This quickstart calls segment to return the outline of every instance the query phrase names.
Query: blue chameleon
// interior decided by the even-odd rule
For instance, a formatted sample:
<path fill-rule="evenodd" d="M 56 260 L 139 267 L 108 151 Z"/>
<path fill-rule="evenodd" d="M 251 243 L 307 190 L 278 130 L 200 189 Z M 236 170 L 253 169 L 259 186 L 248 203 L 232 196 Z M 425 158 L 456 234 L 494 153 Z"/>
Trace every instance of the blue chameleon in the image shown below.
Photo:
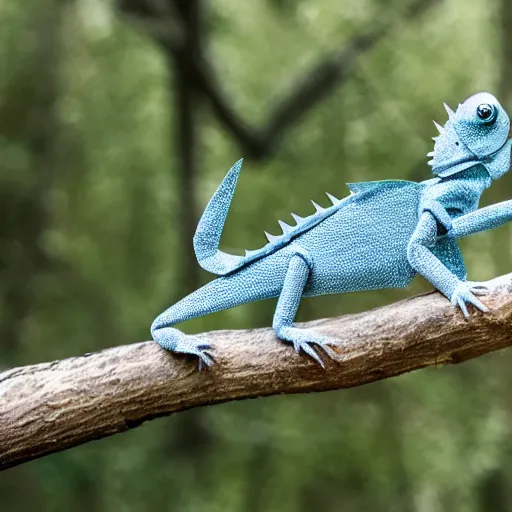
<path fill-rule="evenodd" d="M 488 93 L 478 93 L 465 100 L 455 112 L 445 105 L 449 118 L 443 127 L 434 122 L 439 132 L 429 162 L 435 177 L 422 182 L 391 180 L 347 184 L 351 194 L 340 200 L 328 193 L 332 206 L 324 208 L 312 202 L 317 212 L 305 218 L 292 214 L 296 224 L 292 226 L 279 220 L 283 233 L 278 236 L 267 234 L 268 244 L 243 256 L 228 254 L 217 249 L 242 165 L 241 159 L 232 167 L 209 202 L 198 224 L 193 243 L 198 262 L 205 270 L 221 276 L 176 303 L 156 318 L 151 327 L 153 339 L 164 348 L 176 353 L 192 354 L 199 358 L 199 366 L 214 364 L 211 347 L 200 335 L 186 335 L 173 327 L 177 323 L 253 301 L 279 296 L 272 326 L 278 338 L 293 345 L 296 352 L 302 351 L 324 366 L 318 352 L 319 347 L 330 357 L 336 356 L 331 347 L 341 343 L 312 330 L 295 327 L 293 322 L 302 297 L 407 286 L 416 274 L 421 274 L 468 317 L 468 303 L 485 313 L 489 310 L 476 296 L 487 293 L 484 285 L 466 280 L 466 269 L 456 239 L 502 225 L 512 219 L 512 200 L 478 209 L 479 199 L 484 190 L 509 170 L 511 154 L 510 119 L 496 98 Z"/>

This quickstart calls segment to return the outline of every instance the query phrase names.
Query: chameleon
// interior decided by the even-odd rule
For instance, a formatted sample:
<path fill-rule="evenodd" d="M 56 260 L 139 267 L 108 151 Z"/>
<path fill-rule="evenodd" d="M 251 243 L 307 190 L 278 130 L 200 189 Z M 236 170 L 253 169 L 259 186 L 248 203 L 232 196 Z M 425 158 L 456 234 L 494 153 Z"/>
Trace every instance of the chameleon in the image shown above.
<path fill-rule="evenodd" d="M 186 335 L 173 326 L 177 323 L 250 302 L 278 297 L 272 325 L 279 340 L 292 344 L 296 352 L 303 352 L 324 366 L 320 353 L 335 358 L 334 348 L 341 340 L 329 338 L 313 330 L 294 326 L 294 320 L 302 297 L 380 289 L 406 287 L 418 273 L 425 278 L 468 318 L 468 304 L 485 314 L 489 309 L 477 298 L 488 291 L 483 284 L 467 280 L 466 268 L 456 240 L 512 221 L 512 199 L 478 209 L 480 197 L 493 181 L 503 176 L 510 168 L 512 142 L 509 116 L 491 93 L 481 92 L 468 97 L 454 111 L 444 103 L 448 118 L 444 126 L 434 123 L 440 133 L 434 139 L 434 149 L 428 154 L 434 178 L 423 181 L 391 180 L 347 183 L 350 194 L 341 200 L 327 193 L 332 205 L 324 208 L 313 202 L 316 212 L 304 218 L 292 213 L 295 226 L 279 221 L 283 234 L 276 236 L 266 233 L 268 243 L 256 251 L 246 251 L 245 256 L 233 255 L 219 250 L 220 239 L 242 165 L 242 159 L 233 165 L 208 203 L 198 223 L 193 242 L 196 258 L 201 268 L 219 276 L 170 307 L 155 319 L 151 327 L 152 338 L 162 347 L 172 352 L 197 356 L 200 368 L 214 364 L 212 346 L 200 335 Z"/>

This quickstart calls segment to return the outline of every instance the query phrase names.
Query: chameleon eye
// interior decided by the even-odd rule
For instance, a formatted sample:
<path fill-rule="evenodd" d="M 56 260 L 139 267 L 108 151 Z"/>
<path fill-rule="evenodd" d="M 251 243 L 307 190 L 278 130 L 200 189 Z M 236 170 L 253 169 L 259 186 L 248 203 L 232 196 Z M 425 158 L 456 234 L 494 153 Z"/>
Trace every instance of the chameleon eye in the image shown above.
<path fill-rule="evenodd" d="M 488 104 L 480 104 L 477 108 L 477 114 L 480 119 L 487 123 L 490 123 L 494 121 L 496 117 L 496 110 L 492 105 Z"/>

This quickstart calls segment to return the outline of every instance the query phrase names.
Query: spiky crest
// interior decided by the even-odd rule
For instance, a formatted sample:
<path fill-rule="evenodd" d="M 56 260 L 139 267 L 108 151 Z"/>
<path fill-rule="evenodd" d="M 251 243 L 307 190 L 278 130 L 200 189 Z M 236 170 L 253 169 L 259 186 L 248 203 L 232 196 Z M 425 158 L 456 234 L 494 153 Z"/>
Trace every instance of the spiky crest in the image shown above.
<path fill-rule="evenodd" d="M 265 231 L 264 233 L 269 242 L 272 243 L 278 240 L 279 240 L 280 236 L 276 235 L 273 235 Z"/>
<path fill-rule="evenodd" d="M 311 200 L 311 202 L 315 208 L 317 213 L 320 213 L 324 211 L 325 209 L 316 203 L 315 201 Z"/>
<path fill-rule="evenodd" d="M 455 113 L 447 104 L 443 102 L 443 105 L 448 115 L 449 119 L 449 120 L 453 120 Z"/>
<path fill-rule="evenodd" d="M 436 128 L 440 134 L 442 134 L 444 130 L 445 129 L 434 120 L 433 122 Z"/>
<path fill-rule="evenodd" d="M 331 194 L 327 192 L 326 193 L 326 194 L 329 199 L 333 205 L 334 205 L 338 204 L 340 200 Z"/>
<path fill-rule="evenodd" d="M 278 220 L 278 224 L 279 224 L 283 232 L 283 234 L 285 234 L 289 232 L 294 228 L 281 220 Z"/>

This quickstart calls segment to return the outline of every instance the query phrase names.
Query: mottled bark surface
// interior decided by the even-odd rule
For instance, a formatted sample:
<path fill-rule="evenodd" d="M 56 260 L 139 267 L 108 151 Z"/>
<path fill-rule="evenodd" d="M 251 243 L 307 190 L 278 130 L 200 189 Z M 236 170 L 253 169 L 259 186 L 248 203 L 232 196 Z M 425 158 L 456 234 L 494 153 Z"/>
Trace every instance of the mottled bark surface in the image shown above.
<path fill-rule="evenodd" d="M 327 360 L 325 370 L 303 355 L 295 354 L 290 346 L 278 341 L 270 329 L 212 332 L 205 335 L 213 346 L 217 363 L 213 368 L 199 373 L 195 362 L 170 355 L 151 342 L 137 343 L 65 360 L 12 369 L 0 374 L 0 470 L 38 457 L 133 428 L 146 420 L 198 406 L 267 395 L 320 391 L 356 386 L 428 366 L 460 362 L 512 345 L 512 274 L 487 282 L 492 292 L 483 299 L 493 312 L 485 315 L 473 310 L 468 322 L 439 293 L 430 293 L 364 313 L 308 322 L 308 326 L 345 341 L 337 350 L 338 361 Z"/>

